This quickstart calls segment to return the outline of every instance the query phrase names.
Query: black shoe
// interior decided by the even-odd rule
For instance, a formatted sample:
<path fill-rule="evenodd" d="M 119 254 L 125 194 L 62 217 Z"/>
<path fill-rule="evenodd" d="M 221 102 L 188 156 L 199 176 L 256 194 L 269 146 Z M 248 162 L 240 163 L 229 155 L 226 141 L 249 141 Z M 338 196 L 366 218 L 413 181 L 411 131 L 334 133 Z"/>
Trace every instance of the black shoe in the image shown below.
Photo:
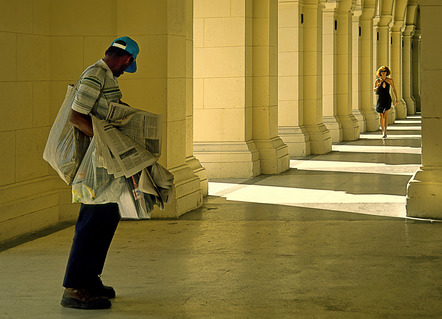
<path fill-rule="evenodd" d="M 90 287 L 91 292 L 95 294 L 96 295 L 104 296 L 110 299 L 111 299 L 115 298 L 116 294 L 115 289 L 114 291 L 113 287 L 103 285 L 101 278 L 101 276 L 97 276 L 97 280 L 93 282 L 91 289 Z"/>
<path fill-rule="evenodd" d="M 90 290 L 96 295 L 107 297 L 108 299 L 112 299 L 115 298 L 116 294 L 116 293 L 113 287 L 103 285 L 104 284 L 100 284 L 102 285 Z"/>
<path fill-rule="evenodd" d="M 111 307 L 111 303 L 108 297 L 97 295 L 87 290 L 83 289 L 66 288 L 61 301 L 61 305 L 68 308 L 87 309 L 107 309 Z"/>

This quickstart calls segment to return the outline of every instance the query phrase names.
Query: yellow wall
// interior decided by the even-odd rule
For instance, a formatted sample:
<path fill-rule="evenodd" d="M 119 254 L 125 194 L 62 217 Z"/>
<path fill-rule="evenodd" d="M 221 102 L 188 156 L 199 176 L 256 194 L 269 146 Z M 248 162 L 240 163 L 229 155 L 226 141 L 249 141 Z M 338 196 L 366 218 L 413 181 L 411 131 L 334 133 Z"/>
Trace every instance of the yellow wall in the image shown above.
<path fill-rule="evenodd" d="M 154 211 L 154 216 L 172 218 L 201 205 L 204 171 L 198 161 L 192 157 L 192 135 L 186 134 L 186 129 L 192 131 L 192 88 L 191 83 L 192 71 L 192 0 L 147 1 L 127 0 L 62 1 L 52 0 L 36 0 L 6 1 L 2 0 L 0 14 L 0 39 L 3 45 L 0 55 L 3 71 L 0 76 L 1 112 L 0 144 L 2 149 L 0 175 L 0 242 L 65 221 L 75 220 L 79 206 L 70 203 L 70 188 L 62 182 L 42 157 L 48 133 L 66 91 L 67 84 L 75 82 L 85 68 L 104 56 L 104 52 L 116 36 L 131 35 L 141 46 L 137 73 L 124 75 L 120 82 L 123 94 L 123 100 L 136 107 L 164 115 L 163 155 L 160 162 L 168 167 L 175 175 L 176 190 L 173 201 L 165 212 Z"/>

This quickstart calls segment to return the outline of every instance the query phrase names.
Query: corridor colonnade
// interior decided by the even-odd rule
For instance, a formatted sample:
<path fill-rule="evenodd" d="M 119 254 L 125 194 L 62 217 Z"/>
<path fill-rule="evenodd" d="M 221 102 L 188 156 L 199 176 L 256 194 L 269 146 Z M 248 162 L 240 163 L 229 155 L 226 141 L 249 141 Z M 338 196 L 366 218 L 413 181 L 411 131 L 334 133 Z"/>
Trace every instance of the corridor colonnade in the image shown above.
<path fill-rule="evenodd" d="M 441 9 L 441 5 L 431 0 L 182 0 L 147 1 L 135 0 L 110 0 L 105 3 L 82 0 L 70 3 L 53 0 L 26 0 L 19 2 L 5 2 L 0 15 L 0 39 L 9 45 L 1 52 L 4 61 L 8 61 L 0 78 L 1 108 L 4 115 L 0 133 L 0 141 L 3 149 L 0 185 L 0 242 L 63 222 L 75 220 L 79 208 L 71 203 L 70 188 L 63 184 L 41 156 L 49 131 L 69 83 L 74 83 L 85 68 L 99 59 L 115 37 L 128 34 L 141 45 L 137 72 L 119 79 L 124 101 L 135 107 L 163 115 L 163 147 L 160 162 L 175 175 L 175 193 L 164 211 L 154 210 L 153 218 L 175 218 L 202 205 L 209 178 L 246 178 L 264 174 L 278 174 L 288 169 L 290 157 L 330 153 L 332 142 L 357 140 L 360 132 L 378 130 L 378 118 L 374 109 L 375 97 L 372 91 L 375 69 L 382 64 L 390 65 L 402 104 L 390 117 L 391 121 L 421 110 L 421 99 L 428 113 L 423 111 L 423 168 L 410 185 L 410 207 L 416 207 L 412 214 L 417 216 L 427 201 L 423 193 L 431 186 L 433 208 L 426 208 L 425 216 L 434 216 L 442 191 L 442 187 L 433 177 L 442 174 L 439 152 L 432 134 L 440 130 L 438 109 L 433 99 L 420 93 L 430 89 L 440 93 L 426 77 L 435 79 L 440 62 L 433 55 L 441 22 L 434 13 Z M 433 44 L 421 45 L 421 38 L 434 40 Z"/>
<path fill-rule="evenodd" d="M 413 89 L 412 72 L 419 73 L 418 68 L 412 69 L 411 43 L 417 26 L 417 0 L 228 0 L 220 1 L 194 0 L 194 103 L 195 126 L 194 144 L 196 156 L 207 170 L 209 178 L 251 177 L 261 174 L 277 174 L 287 168 L 285 150 L 280 141 L 285 143 L 289 156 L 301 156 L 331 152 L 331 142 L 358 140 L 360 132 L 379 130 L 379 119 L 374 107 L 377 99 L 372 91 L 376 69 L 381 65 L 390 65 L 399 97 L 399 105 L 390 111 L 390 123 L 414 113 L 421 108 L 415 101 L 420 101 L 419 90 Z M 258 141 L 273 141 L 265 144 L 268 156 L 264 159 L 262 147 Z M 278 57 L 273 56 L 276 41 Z M 259 25 L 260 19 L 267 19 L 266 24 Z M 266 98 L 257 102 L 264 93 Z M 257 137 L 258 132 L 266 135 Z"/>

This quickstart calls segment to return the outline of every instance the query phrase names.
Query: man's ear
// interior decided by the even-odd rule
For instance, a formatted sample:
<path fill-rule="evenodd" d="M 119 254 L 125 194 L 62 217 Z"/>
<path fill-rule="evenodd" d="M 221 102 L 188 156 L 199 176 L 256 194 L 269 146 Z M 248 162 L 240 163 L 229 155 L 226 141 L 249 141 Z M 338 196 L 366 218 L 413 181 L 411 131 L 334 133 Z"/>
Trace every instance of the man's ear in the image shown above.
<path fill-rule="evenodd" d="M 133 55 L 127 55 L 129 56 L 125 56 L 125 60 L 123 60 L 127 63 L 131 63 L 129 62 L 133 61 Z"/>

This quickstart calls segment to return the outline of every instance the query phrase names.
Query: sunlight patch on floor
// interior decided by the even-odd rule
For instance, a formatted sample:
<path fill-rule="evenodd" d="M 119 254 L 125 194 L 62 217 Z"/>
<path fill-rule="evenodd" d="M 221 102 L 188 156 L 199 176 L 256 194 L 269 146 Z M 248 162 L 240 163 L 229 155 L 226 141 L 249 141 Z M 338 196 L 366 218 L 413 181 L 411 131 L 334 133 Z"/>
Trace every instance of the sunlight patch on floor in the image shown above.
<path fill-rule="evenodd" d="M 414 147 L 392 146 L 373 146 L 351 145 L 332 145 L 332 151 L 345 152 L 356 152 L 361 153 L 359 152 L 376 153 L 392 153 L 413 154 L 421 154 L 421 149 Z"/>
<path fill-rule="evenodd" d="M 209 182 L 209 195 L 223 197 L 231 201 L 236 201 L 256 203 L 282 205 L 313 208 L 327 210 L 336 210 L 348 212 L 364 214 L 403 217 L 405 216 L 405 196 L 377 194 L 352 194 L 342 191 L 323 190 L 302 188 L 282 187 L 278 186 L 252 185 L 229 183 Z M 391 208 L 386 209 L 386 205 Z"/>
<path fill-rule="evenodd" d="M 394 134 L 396 135 L 389 135 L 387 139 L 384 141 L 393 140 L 397 139 L 395 140 L 414 139 L 421 139 L 421 136 L 419 135 L 400 135 Z M 370 134 L 360 134 L 360 139 L 365 139 L 378 140 L 382 139 L 382 135 L 381 132 L 378 132 L 378 135 Z"/>
<path fill-rule="evenodd" d="M 419 126 L 388 126 L 387 131 L 420 131 L 421 129 L 421 127 Z"/>
<path fill-rule="evenodd" d="M 417 120 L 417 119 L 415 120 L 395 120 L 395 124 L 420 124 L 422 123 L 421 120 Z"/>
<path fill-rule="evenodd" d="M 290 168 L 294 168 L 302 170 L 322 171 L 339 172 L 383 174 L 394 175 L 410 175 L 410 177 L 419 169 L 420 165 L 390 165 L 383 163 L 346 162 L 342 161 L 300 160 L 290 160 Z"/>

